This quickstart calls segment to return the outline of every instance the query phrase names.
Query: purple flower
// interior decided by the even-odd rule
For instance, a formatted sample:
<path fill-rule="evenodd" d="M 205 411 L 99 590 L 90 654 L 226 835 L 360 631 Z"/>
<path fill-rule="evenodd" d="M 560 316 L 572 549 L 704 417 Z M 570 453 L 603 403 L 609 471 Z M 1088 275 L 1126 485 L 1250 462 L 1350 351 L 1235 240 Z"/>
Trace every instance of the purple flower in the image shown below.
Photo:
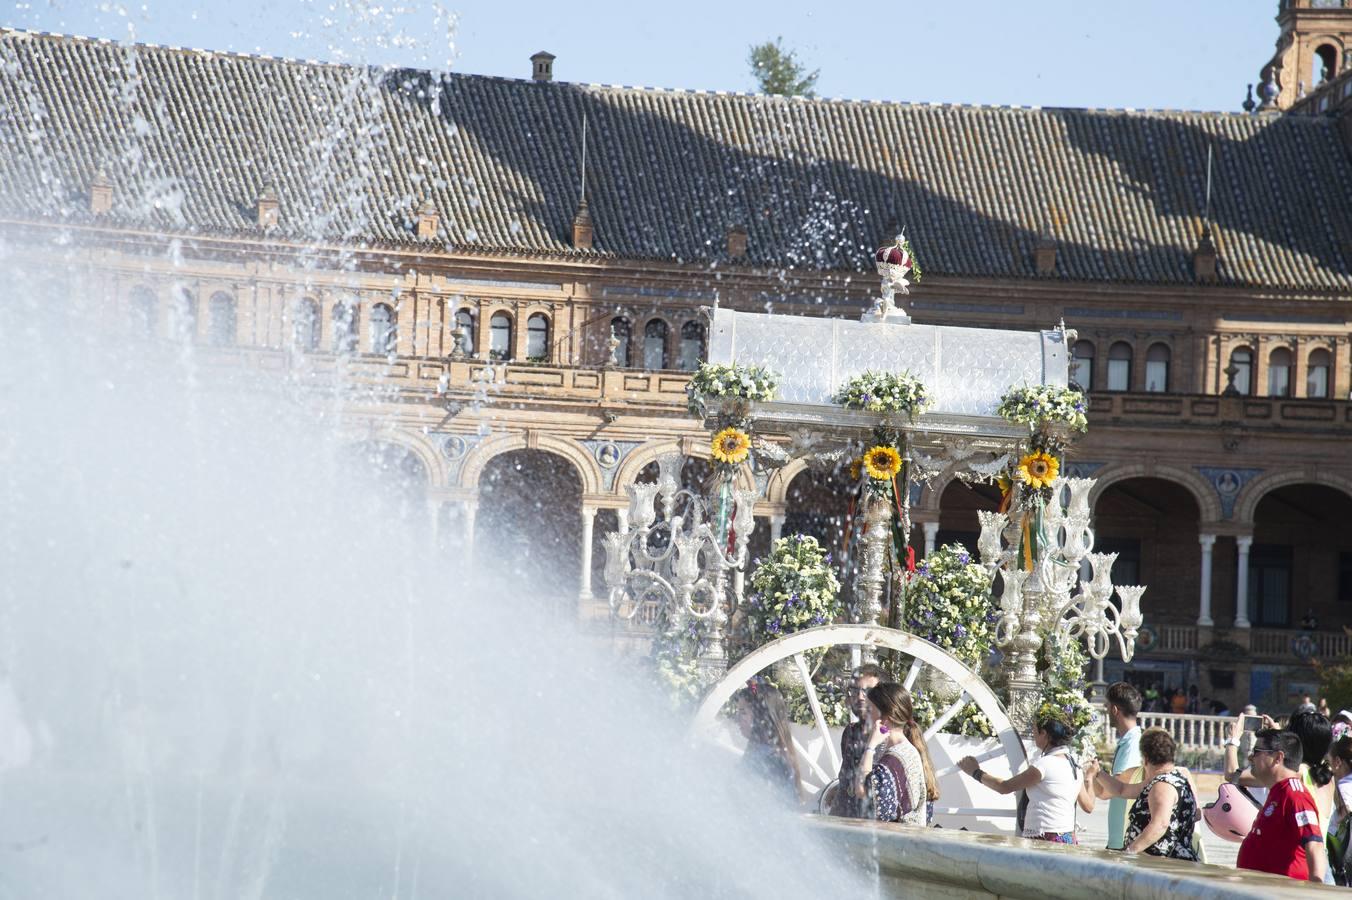
<path fill-rule="evenodd" d="M 960 624 L 955 626 L 954 633 L 955 637 L 961 640 L 966 636 L 966 629 Z"/>
<path fill-rule="evenodd" d="M 964 551 L 965 552 L 960 553 L 958 559 L 961 565 L 966 565 L 970 563 L 970 557 L 968 553 Z"/>

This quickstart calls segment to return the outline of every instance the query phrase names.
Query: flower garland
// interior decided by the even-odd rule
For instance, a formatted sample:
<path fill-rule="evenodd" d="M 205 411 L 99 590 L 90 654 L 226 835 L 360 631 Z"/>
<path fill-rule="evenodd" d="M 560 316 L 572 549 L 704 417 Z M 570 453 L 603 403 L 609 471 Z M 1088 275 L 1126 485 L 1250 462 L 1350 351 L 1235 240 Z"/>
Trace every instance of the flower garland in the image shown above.
<path fill-rule="evenodd" d="M 1050 424 L 1060 424 L 1082 434 L 1087 430 L 1087 407 L 1084 396 L 1081 392 L 1068 388 L 1045 385 L 1014 387 L 1003 396 L 997 411 L 1000 416 L 1012 424 L 1026 424 L 1032 432 Z"/>
<path fill-rule="evenodd" d="M 840 585 L 835 573 L 830 554 L 824 551 L 815 538 L 805 535 L 792 535 L 776 540 L 769 557 L 758 561 L 749 581 L 750 590 L 744 607 L 746 628 L 753 643 L 759 644 L 799 630 L 831 622 L 841 614 L 843 608 L 839 599 Z"/>
<path fill-rule="evenodd" d="M 706 415 L 709 401 L 715 399 L 736 399 L 749 402 L 767 402 L 775 399 L 780 381 L 780 375 L 764 366 L 750 365 L 702 363 L 691 379 L 687 387 L 687 406 L 690 413 L 701 418 Z"/>
<path fill-rule="evenodd" d="M 870 370 L 851 378 L 842 385 L 833 396 L 833 401 L 846 408 L 879 413 L 904 413 L 912 417 L 923 412 L 931 402 L 927 389 L 921 381 L 908 372 L 897 374 Z"/>
<path fill-rule="evenodd" d="M 906 580 L 905 630 L 927 640 L 948 651 L 970 668 L 979 669 L 986 661 L 990 653 L 998 616 L 991 597 L 992 576 L 984 567 L 972 560 L 967 550 L 958 544 L 949 544 L 929 554 Z"/>
<path fill-rule="evenodd" d="M 1085 672 L 1088 657 L 1078 639 L 1072 638 L 1059 628 L 1053 627 L 1045 637 L 1039 656 L 1043 687 L 1040 695 L 1037 716 L 1039 720 L 1049 716 L 1060 719 L 1075 729 L 1076 733 L 1071 743 L 1077 754 L 1083 754 L 1094 747 L 1097 737 L 1098 713 L 1085 696 L 1086 683 Z"/>

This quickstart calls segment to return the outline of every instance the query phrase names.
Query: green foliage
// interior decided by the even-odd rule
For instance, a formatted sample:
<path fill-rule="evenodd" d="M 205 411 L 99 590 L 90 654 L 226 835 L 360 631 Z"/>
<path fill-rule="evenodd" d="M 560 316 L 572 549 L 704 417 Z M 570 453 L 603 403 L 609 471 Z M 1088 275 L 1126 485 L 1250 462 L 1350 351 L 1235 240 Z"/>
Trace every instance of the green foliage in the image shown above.
<path fill-rule="evenodd" d="M 1331 665 L 1315 659 L 1314 664 L 1319 680 L 1319 696 L 1326 698 L 1332 710 L 1352 709 L 1352 661 L 1341 661 Z"/>
<path fill-rule="evenodd" d="M 984 567 L 974 562 L 965 548 L 958 544 L 949 544 L 928 555 L 907 579 L 904 629 L 949 651 L 971 669 L 979 669 L 989 654 L 993 639 L 996 617 L 991 598 L 991 575 Z"/>
<path fill-rule="evenodd" d="M 814 89 L 820 70 L 806 72 L 806 67 L 797 59 L 795 51 L 783 49 L 782 38 L 777 37 L 774 41 L 752 46 L 749 51 L 748 62 L 752 73 L 764 93 L 776 95 L 814 97 Z"/>
<path fill-rule="evenodd" d="M 812 536 L 791 535 L 776 541 L 769 556 L 758 563 L 749 580 L 749 590 L 745 606 L 747 628 L 754 644 L 758 645 L 799 630 L 829 623 L 843 612 L 839 597 L 840 588 L 830 557 Z"/>

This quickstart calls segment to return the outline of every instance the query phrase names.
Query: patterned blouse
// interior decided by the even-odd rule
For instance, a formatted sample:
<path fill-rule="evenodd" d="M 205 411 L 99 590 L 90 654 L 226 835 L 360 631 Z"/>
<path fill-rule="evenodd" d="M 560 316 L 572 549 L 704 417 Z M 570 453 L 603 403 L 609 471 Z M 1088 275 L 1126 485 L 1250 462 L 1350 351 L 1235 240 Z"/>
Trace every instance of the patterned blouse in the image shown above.
<path fill-rule="evenodd" d="M 923 764 L 919 753 L 909 740 L 903 740 L 888 749 L 876 763 L 868 777 L 869 793 L 873 800 L 874 814 L 878 820 L 920 825 L 928 825 L 927 794 Z"/>
<path fill-rule="evenodd" d="M 1179 798 L 1171 813 L 1167 829 L 1162 837 L 1154 844 L 1144 850 L 1146 854 L 1183 860 L 1198 861 L 1192 846 L 1194 828 L 1198 818 L 1198 810 L 1195 797 L 1187 778 L 1176 769 L 1158 775 L 1145 786 L 1129 810 L 1127 827 L 1124 837 L 1124 846 L 1129 846 L 1147 827 L 1151 818 L 1149 803 L 1149 794 L 1155 783 L 1164 782 L 1176 789 Z"/>

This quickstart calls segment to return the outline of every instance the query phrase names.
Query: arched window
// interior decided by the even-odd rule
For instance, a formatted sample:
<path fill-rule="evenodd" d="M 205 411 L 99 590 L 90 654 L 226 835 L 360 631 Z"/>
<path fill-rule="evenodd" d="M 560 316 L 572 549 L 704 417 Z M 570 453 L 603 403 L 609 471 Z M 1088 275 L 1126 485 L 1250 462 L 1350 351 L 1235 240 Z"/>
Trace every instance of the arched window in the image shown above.
<path fill-rule="evenodd" d="M 632 326 L 627 318 L 620 316 L 612 319 L 610 325 L 610 336 L 617 342 L 609 358 L 616 365 L 627 367 L 631 366 L 630 350 L 631 346 Z"/>
<path fill-rule="evenodd" d="M 1091 341 L 1081 340 L 1074 343 L 1069 369 L 1069 380 L 1083 391 L 1089 391 L 1093 389 L 1093 371 L 1095 347 Z"/>
<path fill-rule="evenodd" d="M 474 313 L 470 309 L 462 308 L 455 312 L 454 321 L 460 348 L 467 355 L 473 355 L 475 351 L 475 342 L 476 338 Z"/>
<path fill-rule="evenodd" d="M 1291 395 L 1291 380 L 1292 354 L 1289 348 L 1283 347 L 1277 347 L 1270 352 L 1268 363 L 1268 381 L 1267 390 L 1268 396 L 1277 397 L 1286 397 Z"/>
<path fill-rule="evenodd" d="M 1325 398 L 1329 396 L 1330 378 L 1332 363 L 1331 353 L 1326 349 L 1320 348 L 1312 351 L 1309 356 L 1308 363 L 1306 385 L 1306 396 L 1312 398 Z"/>
<path fill-rule="evenodd" d="M 1146 382 L 1145 389 L 1149 392 L 1167 392 L 1169 388 L 1171 353 L 1169 346 L 1163 343 L 1155 343 L 1148 348 L 1146 359 Z"/>
<path fill-rule="evenodd" d="M 182 342 L 193 342 L 196 332 L 197 309 L 196 296 L 187 288 L 180 285 L 173 288 L 170 310 L 170 335 L 172 339 Z"/>
<path fill-rule="evenodd" d="M 1110 347 L 1108 356 L 1107 379 L 1107 389 L 1111 391 L 1126 391 L 1131 390 L 1132 346 L 1125 342 L 1117 342 Z"/>
<path fill-rule="evenodd" d="M 295 305 L 293 311 L 292 338 L 295 349 L 307 352 L 313 352 L 319 348 L 320 334 L 320 308 L 318 303 L 310 298 L 301 298 Z"/>
<path fill-rule="evenodd" d="M 549 318 L 540 312 L 529 316 L 527 323 L 527 331 L 526 354 L 528 360 L 536 362 L 548 362 L 549 340 Z"/>
<path fill-rule="evenodd" d="M 1253 364 L 1253 351 L 1246 347 L 1239 347 L 1232 351 L 1230 359 L 1230 367 L 1234 372 L 1232 384 L 1238 393 L 1245 396 L 1250 395 L 1252 388 Z"/>
<path fill-rule="evenodd" d="M 223 292 L 214 293 L 209 302 L 208 341 L 213 346 L 221 347 L 233 345 L 236 341 L 236 302 L 232 296 Z"/>
<path fill-rule="evenodd" d="M 685 371 L 693 371 L 698 369 L 705 352 L 705 329 L 703 323 L 696 321 L 687 321 L 682 325 L 678 364 L 678 368 Z"/>
<path fill-rule="evenodd" d="M 489 354 L 491 360 L 507 360 L 511 358 L 512 338 L 512 316 L 506 312 L 500 311 L 493 314 L 490 320 L 490 341 Z"/>
<path fill-rule="evenodd" d="M 1338 71 L 1338 53 L 1336 47 L 1330 44 L 1323 44 L 1316 49 L 1312 64 L 1310 86 L 1316 86 L 1335 77 Z"/>
<path fill-rule="evenodd" d="M 132 337 L 138 339 L 150 339 L 155 336 L 157 328 L 156 316 L 157 312 L 157 302 L 154 293 L 147 288 L 142 287 L 132 290 L 129 300 L 129 326 Z"/>
<path fill-rule="evenodd" d="M 370 315 L 370 328 L 369 345 L 371 353 L 386 355 L 395 351 L 397 336 L 395 312 L 392 307 L 384 303 L 377 303 L 372 307 Z"/>
<path fill-rule="evenodd" d="M 336 353 L 351 353 L 357 350 L 358 337 L 359 308 L 355 298 L 344 298 L 335 303 L 332 309 L 332 350 Z"/>
<path fill-rule="evenodd" d="M 643 368 L 647 370 L 660 370 L 666 368 L 666 362 L 665 353 L 668 328 L 665 322 L 659 319 L 654 319 L 645 324 L 643 350 Z"/>

